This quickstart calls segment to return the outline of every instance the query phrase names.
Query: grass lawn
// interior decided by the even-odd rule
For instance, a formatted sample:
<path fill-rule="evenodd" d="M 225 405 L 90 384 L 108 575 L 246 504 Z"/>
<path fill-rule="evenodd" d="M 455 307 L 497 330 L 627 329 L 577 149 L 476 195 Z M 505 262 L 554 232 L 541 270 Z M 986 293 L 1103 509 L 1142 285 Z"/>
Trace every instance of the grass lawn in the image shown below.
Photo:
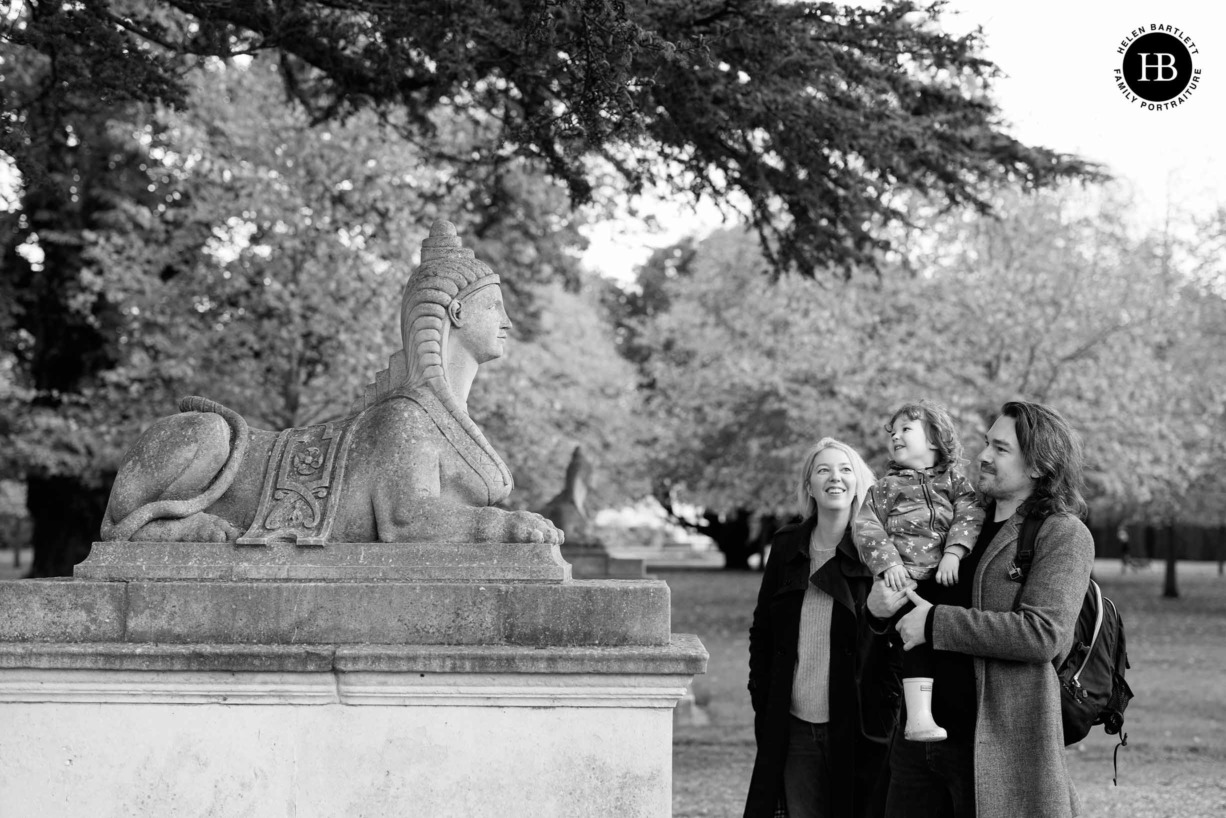
<path fill-rule="evenodd" d="M 1119 751 L 1119 786 L 1113 786 L 1111 757 L 1116 741 L 1097 726 L 1086 740 L 1066 750 L 1086 818 L 1198 818 L 1202 816 L 1226 816 L 1226 578 L 1217 576 L 1216 563 L 1180 563 L 1178 599 L 1162 599 L 1162 565 L 1121 576 L 1119 561 L 1099 561 L 1095 573 L 1106 594 L 1115 601 L 1124 617 L 1130 660 L 1129 682 L 1136 696 L 1125 715 L 1129 745 Z M 748 628 L 761 574 L 717 571 L 654 571 L 672 588 L 673 632 L 698 634 L 711 655 L 707 674 L 694 679 L 695 699 L 709 717 L 707 725 L 678 725 L 674 738 L 674 816 L 741 816 L 754 754 L 751 712 L 747 690 Z"/>

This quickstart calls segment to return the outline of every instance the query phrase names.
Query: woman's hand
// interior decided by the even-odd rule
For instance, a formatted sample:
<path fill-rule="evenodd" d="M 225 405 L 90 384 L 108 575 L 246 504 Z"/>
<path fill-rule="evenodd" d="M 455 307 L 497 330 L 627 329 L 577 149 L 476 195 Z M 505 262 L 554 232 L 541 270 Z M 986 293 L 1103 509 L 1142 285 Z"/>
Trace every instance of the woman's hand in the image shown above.
<path fill-rule="evenodd" d="M 888 619 L 907 603 L 907 591 L 890 589 L 884 581 L 878 579 L 873 584 L 867 600 L 867 606 L 870 613 L 878 619 Z"/>

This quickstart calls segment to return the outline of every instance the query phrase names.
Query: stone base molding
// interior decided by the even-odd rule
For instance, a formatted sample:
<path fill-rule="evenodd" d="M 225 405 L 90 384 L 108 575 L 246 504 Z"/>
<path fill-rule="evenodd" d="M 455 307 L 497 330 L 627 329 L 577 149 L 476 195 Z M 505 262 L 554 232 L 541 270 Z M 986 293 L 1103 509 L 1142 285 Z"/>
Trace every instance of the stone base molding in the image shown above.
<path fill-rule="evenodd" d="M 672 710 L 707 657 L 696 637 L 677 634 L 668 646 L 611 649 L 417 646 L 349 646 L 324 649 L 242 645 L 6 644 L 0 655 L 0 800 L 4 815 L 67 818 L 90 816 L 247 816 L 298 818 L 333 816 L 653 816 L 670 816 Z"/>

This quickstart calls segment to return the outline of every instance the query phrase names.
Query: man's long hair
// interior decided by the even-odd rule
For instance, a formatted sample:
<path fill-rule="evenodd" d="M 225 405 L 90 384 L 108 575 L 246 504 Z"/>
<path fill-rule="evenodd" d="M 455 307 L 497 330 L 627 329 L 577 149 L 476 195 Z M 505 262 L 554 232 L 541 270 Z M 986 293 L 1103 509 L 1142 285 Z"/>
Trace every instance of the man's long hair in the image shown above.
<path fill-rule="evenodd" d="M 1070 425 L 1056 410 L 1038 403 L 1023 401 L 1010 401 L 1002 407 L 1001 414 L 1014 420 L 1020 449 L 1026 464 L 1039 473 L 1033 492 L 1022 504 L 1019 510 L 1025 516 L 1045 517 L 1058 513 L 1068 513 L 1084 519 L 1089 509 L 1083 496 L 1084 478 L 1084 454 L 1080 437 Z"/>

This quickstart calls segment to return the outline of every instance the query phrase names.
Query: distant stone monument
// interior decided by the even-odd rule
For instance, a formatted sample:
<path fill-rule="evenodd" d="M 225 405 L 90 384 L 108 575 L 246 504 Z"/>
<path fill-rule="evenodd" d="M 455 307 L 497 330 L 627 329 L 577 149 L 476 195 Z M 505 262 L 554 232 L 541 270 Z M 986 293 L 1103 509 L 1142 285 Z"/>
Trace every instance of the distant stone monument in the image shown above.
<path fill-rule="evenodd" d="M 252 814 L 478 816 L 670 815 L 671 811 L 671 716 L 693 675 L 705 670 L 706 652 L 695 636 L 671 634 L 669 587 L 661 581 L 576 581 L 559 551 L 563 532 L 539 514 L 497 508 L 512 489 L 511 473 L 466 411 L 467 394 L 480 365 L 503 354 L 509 322 L 495 273 L 462 248 L 453 226 L 436 221 L 400 305 L 404 344 L 345 420 L 281 432 L 253 430 L 234 412 L 202 398 L 184 399 L 181 413 L 155 421 L 129 452 L 115 483 L 98 542 L 70 580 L 0 580 L 0 802 L 15 814 L 51 818 L 97 814 L 98 805 L 118 805 L 134 816 Z"/>
<path fill-rule="evenodd" d="M 575 578 L 641 578 L 645 576 L 644 559 L 613 555 L 596 532 L 585 507 L 586 499 L 590 490 L 593 472 L 592 462 L 584 455 L 581 446 L 576 446 L 567 468 L 563 490 L 537 511 L 563 532 L 565 540 L 561 550 L 562 557 L 569 563 Z"/>
<path fill-rule="evenodd" d="M 594 533 L 584 504 L 590 490 L 593 468 L 591 462 L 584 454 L 581 446 L 576 446 L 567 467 L 563 489 L 537 511 L 564 532 L 567 541 L 574 547 L 602 547 L 599 539 Z"/>

